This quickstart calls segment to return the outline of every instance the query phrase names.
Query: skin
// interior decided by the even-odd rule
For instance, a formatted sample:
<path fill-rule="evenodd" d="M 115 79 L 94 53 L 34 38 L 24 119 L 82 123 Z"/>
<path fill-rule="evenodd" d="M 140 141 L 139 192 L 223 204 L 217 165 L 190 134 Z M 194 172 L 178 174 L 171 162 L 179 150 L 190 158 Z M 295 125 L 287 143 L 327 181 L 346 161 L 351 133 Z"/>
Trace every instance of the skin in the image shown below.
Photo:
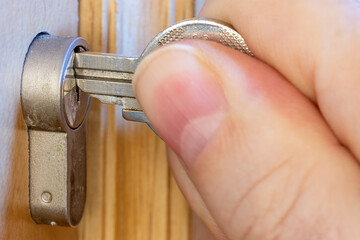
<path fill-rule="evenodd" d="M 134 80 L 134 90 L 139 101 L 150 121 L 169 147 L 168 159 L 173 173 L 181 189 L 192 208 L 200 217 L 216 239 L 302 239 L 360 239 L 360 233 L 360 147 L 360 113 L 358 105 L 360 101 L 360 53 L 360 28 L 359 1 L 313 0 L 297 1 L 281 0 L 208 0 L 200 15 L 230 22 L 242 35 L 257 58 L 252 58 L 219 44 L 200 41 L 185 41 L 163 47 L 146 57 L 138 67 Z"/>

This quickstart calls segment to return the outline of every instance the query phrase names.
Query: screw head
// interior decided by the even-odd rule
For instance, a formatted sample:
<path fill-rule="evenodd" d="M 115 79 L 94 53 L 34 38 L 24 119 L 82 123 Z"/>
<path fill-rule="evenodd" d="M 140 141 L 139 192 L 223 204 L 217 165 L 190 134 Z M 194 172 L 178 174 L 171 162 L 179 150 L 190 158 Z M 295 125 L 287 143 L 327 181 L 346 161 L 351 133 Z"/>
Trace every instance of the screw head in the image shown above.
<path fill-rule="evenodd" d="M 45 203 L 50 203 L 52 200 L 52 196 L 50 192 L 43 192 L 41 196 L 41 200 Z"/>
<path fill-rule="evenodd" d="M 48 224 L 52 226 L 57 226 L 57 223 L 54 221 L 52 221 Z"/>

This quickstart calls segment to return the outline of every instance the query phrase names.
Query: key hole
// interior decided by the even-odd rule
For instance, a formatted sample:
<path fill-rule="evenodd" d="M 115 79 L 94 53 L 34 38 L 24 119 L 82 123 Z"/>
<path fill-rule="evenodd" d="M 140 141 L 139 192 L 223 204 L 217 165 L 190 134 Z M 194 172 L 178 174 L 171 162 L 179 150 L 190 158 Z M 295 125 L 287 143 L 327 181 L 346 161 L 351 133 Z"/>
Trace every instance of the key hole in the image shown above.
<path fill-rule="evenodd" d="M 76 89 L 75 87 L 76 93 L 76 97 L 78 105 L 80 102 L 80 91 L 81 91 L 76 82 Z M 75 53 L 77 53 L 85 51 L 86 50 L 82 47 L 76 47 L 74 50 Z"/>
<path fill-rule="evenodd" d="M 75 88 L 76 92 L 76 97 L 78 104 L 80 101 L 80 90 L 78 86 L 76 84 L 76 90 Z"/>

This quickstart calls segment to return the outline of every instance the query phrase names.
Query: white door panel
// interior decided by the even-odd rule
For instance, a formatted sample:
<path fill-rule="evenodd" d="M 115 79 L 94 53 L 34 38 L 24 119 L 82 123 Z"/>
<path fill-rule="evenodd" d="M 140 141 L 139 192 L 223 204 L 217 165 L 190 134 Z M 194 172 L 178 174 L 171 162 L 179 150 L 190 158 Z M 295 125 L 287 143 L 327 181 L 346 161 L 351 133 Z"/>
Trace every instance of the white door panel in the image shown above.
<path fill-rule="evenodd" d="M 28 205 L 28 138 L 26 128 L 22 116 L 20 100 L 20 92 L 22 68 L 26 53 L 33 38 L 40 32 L 46 31 L 52 34 L 60 35 L 77 36 L 78 26 L 78 2 L 74 0 L 11 0 L 0 0 L 0 100 L 0 239 L 65 239 L 76 239 L 76 233 L 75 229 L 66 229 L 57 227 L 39 226 L 32 222 Z"/>

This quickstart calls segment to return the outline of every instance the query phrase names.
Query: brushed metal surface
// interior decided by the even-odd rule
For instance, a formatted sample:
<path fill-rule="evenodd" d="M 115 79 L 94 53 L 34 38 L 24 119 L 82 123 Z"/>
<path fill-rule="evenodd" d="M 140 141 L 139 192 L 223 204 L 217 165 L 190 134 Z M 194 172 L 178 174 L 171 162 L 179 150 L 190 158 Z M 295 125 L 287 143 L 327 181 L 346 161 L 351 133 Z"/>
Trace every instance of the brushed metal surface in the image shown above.
<path fill-rule="evenodd" d="M 29 132 L 29 158 L 30 164 L 29 175 L 30 209 L 33 220 L 37 223 L 53 225 L 74 226 L 79 223 L 84 209 L 86 193 L 86 118 L 90 101 L 89 95 L 78 90 L 74 80 L 69 72 L 73 71 L 73 61 L 75 52 L 89 50 L 86 41 L 80 38 L 58 37 L 43 34 L 36 37 L 29 48 L 24 65 L 22 80 L 21 95 L 23 115 Z"/>

